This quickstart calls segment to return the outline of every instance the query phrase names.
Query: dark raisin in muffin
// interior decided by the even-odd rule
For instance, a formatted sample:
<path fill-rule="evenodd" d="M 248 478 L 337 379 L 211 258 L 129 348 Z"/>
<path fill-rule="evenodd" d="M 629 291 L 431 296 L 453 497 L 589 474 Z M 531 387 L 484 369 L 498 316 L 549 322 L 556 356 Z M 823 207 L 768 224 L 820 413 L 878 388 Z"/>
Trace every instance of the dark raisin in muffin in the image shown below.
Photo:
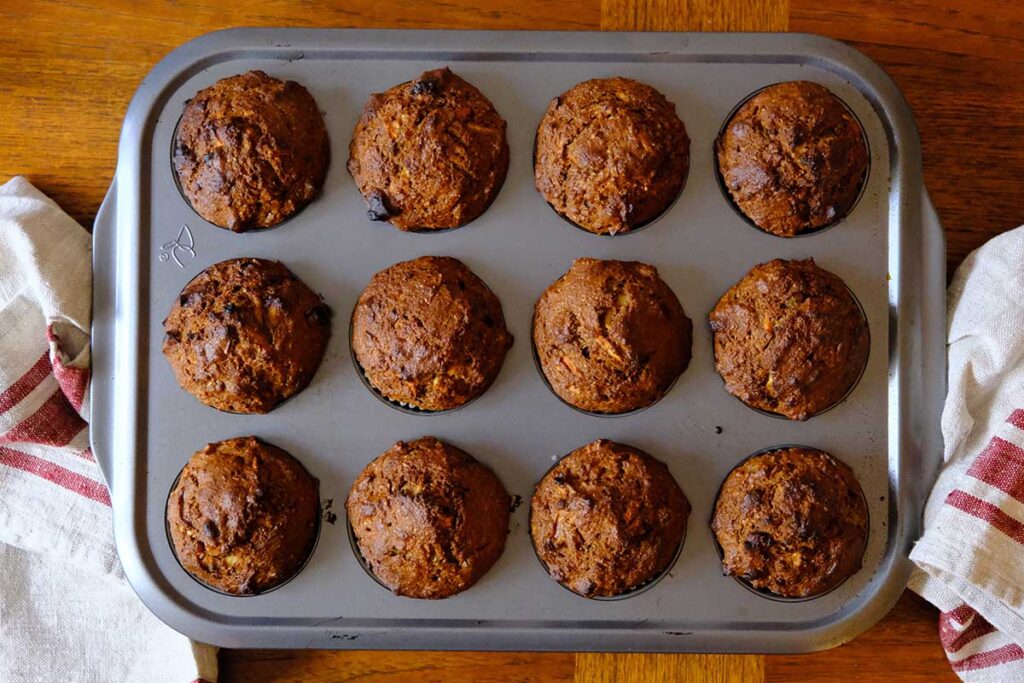
<path fill-rule="evenodd" d="M 794 420 L 804 420 L 829 408 L 843 399 L 858 381 L 866 365 L 869 351 L 868 325 L 861 308 L 841 278 L 815 265 L 813 259 L 790 261 L 777 259 L 754 267 L 747 275 L 723 295 L 710 315 L 716 367 L 728 391 L 753 408 L 775 413 Z"/>
<path fill-rule="evenodd" d="M 275 226 L 298 212 L 318 194 L 324 182 L 330 158 L 330 149 L 325 125 L 316 101 L 304 87 L 296 82 L 278 80 L 261 71 L 251 72 L 223 79 L 199 92 L 187 102 L 175 134 L 173 162 L 182 192 L 200 216 L 217 226 L 238 232 Z"/>
<path fill-rule="evenodd" d="M 761 229 L 782 237 L 790 237 L 835 223 L 849 213 L 858 197 L 868 169 L 868 152 L 861 126 L 840 100 L 824 86 L 804 81 L 777 84 L 761 90 L 740 107 L 729 121 L 716 142 L 718 165 L 725 186 L 738 208 Z"/>
<path fill-rule="evenodd" d="M 438 599 L 447 597 L 473 586 L 493 565 L 502 553 L 508 532 L 511 500 L 501 483 L 491 470 L 463 451 L 432 437 L 424 437 L 410 443 L 399 442 L 368 465 L 355 481 L 346 501 L 348 517 L 359 552 L 376 578 L 396 594 L 416 598 Z"/>
<path fill-rule="evenodd" d="M 376 274 L 358 299 L 352 318 L 352 347 L 355 358 L 368 382 L 388 400 L 426 411 L 448 410 L 461 406 L 484 393 L 497 376 L 513 338 L 506 328 L 500 302 L 494 293 L 461 261 L 448 257 L 425 256 L 394 265 Z"/>
<path fill-rule="evenodd" d="M 280 262 L 253 258 L 237 258 L 214 264 L 190 281 L 180 293 L 164 323 L 165 334 L 163 350 L 181 387 L 209 406 L 233 413 L 265 413 L 307 386 L 321 362 L 331 334 L 331 310 L 323 300 Z"/>
<path fill-rule="evenodd" d="M 492 104 L 480 91 L 447 68 L 424 72 L 417 80 L 404 83 L 370 97 L 356 126 L 349 148 L 348 169 L 367 202 L 369 219 L 388 222 L 402 230 L 413 231 L 442 229 L 459 227 L 480 216 L 492 202 L 504 182 L 509 162 L 509 149 L 506 137 L 506 124 Z"/>
<path fill-rule="evenodd" d="M 201 582 L 223 592 L 239 595 L 256 594 L 270 589 L 288 580 L 297 573 L 313 549 L 319 524 L 319 484 L 294 457 L 283 450 L 253 437 L 240 437 L 209 444 L 193 455 L 181 474 L 168 499 L 166 517 L 173 550 L 184 569 Z"/>
<path fill-rule="evenodd" d="M 537 485 L 531 503 L 530 533 L 538 556 L 552 577 L 574 592 L 587 597 L 612 597 L 643 586 L 669 568 L 684 538 L 690 506 L 682 491 L 664 463 L 633 447 L 602 439 L 579 448 L 560 460 Z"/>
<path fill-rule="evenodd" d="M 862 491 L 851 468 L 824 451 L 803 447 L 787 447 L 754 456 L 733 470 L 722 485 L 715 507 L 712 528 L 723 554 L 723 564 L 726 574 L 738 577 L 753 587 L 786 597 L 810 597 L 827 592 L 860 569 L 868 533 L 868 512 Z"/>
<path fill-rule="evenodd" d="M 692 324 L 672 290 L 661 280 L 655 267 L 642 263 L 581 258 L 574 261 L 569 271 L 547 289 L 536 303 L 533 321 L 534 346 L 543 372 L 553 391 L 569 404 L 585 411 L 603 413 L 624 413 L 651 405 L 662 397 L 688 365 L 691 357 Z"/>
<path fill-rule="evenodd" d="M 648 223 L 666 210 L 683 189 L 689 166 L 689 138 L 673 104 L 654 88 L 638 81 L 622 78 L 587 80 L 552 100 L 538 128 L 535 146 L 535 185 L 555 211 L 576 225 L 592 233 L 612 235 L 625 232 Z"/>

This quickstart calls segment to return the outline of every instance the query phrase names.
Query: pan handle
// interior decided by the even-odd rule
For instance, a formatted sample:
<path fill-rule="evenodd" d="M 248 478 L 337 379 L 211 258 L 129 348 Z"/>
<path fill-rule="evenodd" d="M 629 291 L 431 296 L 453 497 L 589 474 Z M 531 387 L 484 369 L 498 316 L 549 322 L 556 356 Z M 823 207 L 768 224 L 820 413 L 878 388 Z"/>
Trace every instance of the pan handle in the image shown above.
<path fill-rule="evenodd" d="M 90 388 L 90 442 L 92 452 L 109 489 L 114 489 L 112 444 L 114 374 L 116 301 L 114 296 L 116 255 L 115 249 L 117 181 L 116 175 L 98 211 L 93 228 L 92 263 L 93 285 L 93 312 L 91 329 L 92 365 Z"/>

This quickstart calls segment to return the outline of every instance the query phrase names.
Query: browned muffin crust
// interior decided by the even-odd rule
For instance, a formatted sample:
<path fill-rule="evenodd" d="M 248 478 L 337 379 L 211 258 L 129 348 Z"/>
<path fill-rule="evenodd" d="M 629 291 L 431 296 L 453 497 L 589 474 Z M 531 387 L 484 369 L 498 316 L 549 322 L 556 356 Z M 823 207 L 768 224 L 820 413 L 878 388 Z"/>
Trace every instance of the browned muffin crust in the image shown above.
<path fill-rule="evenodd" d="M 396 264 L 376 274 L 358 299 L 352 318 L 352 348 L 357 362 L 369 383 L 389 400 L 427 411 L 447 410 L 461 406 L 484 393 L 497 376 L 513 338 L 506 327 L 500 302 L 495 294 L 461 261 L 450 257 L 426 256 Z"/>
<path fill-rule="evenodd" d="M 582 82 L 552 101 L 538 127 L 535 146 L 535 185 L 555 211 L 583 229 L 594 233 L 612 235 L 628 231 L 651 221 L 667 209 L 683 189 L 689 166 L 689 138 L 673 104 L 652 86 L 627 78 L 607 78 Z"/>
<path fill-rule="evenodd" d="M 856 201 L 867 172 L 868 152 L 861 126 L 840 100 L 825 87 L 811 82 L 795 81 L 773 85 L 760 91 L 739 108 L 716 141 L 716 152 L 721 176 L 734 202 L 747 217 L 764 231 L 783 237 L 789 237 L 832 224 L 847 215 Z"/>
<path fill-rule="evenodd" d="M 398 595 L 431 599 L 444 598 L 469 588 L 489 570 L 501 555 L 509 529 L 511 499 L 494 472 L 460 449 L 428 436 L 409 443 L 400 441 L 368 465 L 355 481 L 346 501 L 348 519 L 360 553 L 377 579 Z"/>
<path fill-rule="evenodd" d="M 723 566 L 726 574 L 738 577 L 755 588 L 786 597 L 808 597 L 827 592 L 860 569 L 868 532 L 868 512 L 861 488 L 851 468 L 825 452 L 805 447 L 791 447 L 764 453 L 749 459 L 731 472 L 723 484 L 716 503 L 712 527 L 723 554 Z"/>
<path fill-rule="evenodd" d="M 685 534 L 690 505 L 665 464 L 646 453 L 630 446 L 601 439 L 575 450 L 556 464 L 537 485 L 531 501 L 530 533 L 538 556 L 552 577 L 571 590 L 586 597 L 611 597 L 641 587 L 669 568 Z"/>
<path fill-rule="evenodd" d="M 173 162 L 182 192 L 200 216 L 217 226 L 238 232 L 275 226 L 299 211 L 318 194 L 324 182 L 330 158 L 330 150 L 326 129 L 316 101 L 304 87 L 296 82 L 278 80 L 261 71 L 251 72 L 223 79 L 199 92 L 187 102 L 175 134 Z"/>
<path fill-rule="evenodd" d="M 319 517 L 319 484 L 294 457 L 283 450 L 253 437 L 240 437 L 209 444 L 193 455 L 181 474 L 168 499 L 166 517 L 173 550 L 184 569 L 199 581 L 218 590 L 237 595 L 256 594 L 270 589 L 288 580 L 297 573 L 311 552 L 316 539 Z"/>
<path fill-rule="evenodd" d="M 812 259 L 793 261 L 777 259 L 754 267 L 747 275 L 723 295 L 710 315 L 716 368 L 723 379 L 727 390 L 751 407 L 781 415 L 793 420 L 805 420 L 840 402 L 858 381 L 867 363 L 869 348 L 868 324 L 860 307 L 847 287 L 839 277 L 817 266 Z"/>
<path fill-rule="evenodd" d="M 354 131 L 349 150 L 348 169 L 367 202 L 369 219 L 377 221 L 386 220 L 402 230 L 413 231 L 452 228 L 464 225 L 481 215 L 492 202 L 504 182 L 509 161 L 506 125 L 489 100 L 475 87 L 445 67 L 423 73 L 418 79 L 397 85 L 385 92 L 371 96 Z"/>
<path fill-rule="evenodd" d="M 660 399 L 690 363 L 692 324 L 672 290 L 661 280 L 655 267 L 642 263 L 581 258 L 574 261 L 569 271 L 549 287 L 536 303 L 533 321 L 534 346 L 543 372 L 553 391 L 566 402 L 582 410 L 601 413 L 622 413 L 648 406 Z"/>
<path fill-rule="evenodd" d="M 280 262 L 253 258 L 237 258 L 214 264 L 192 279 L 180 293 L 164 323 L 165 336 L 162 349 L 181 387 L 209 406 L 233 413 L 265 413 L 307 386 L 321 362 L 331 334 L 331 308 Z"/>

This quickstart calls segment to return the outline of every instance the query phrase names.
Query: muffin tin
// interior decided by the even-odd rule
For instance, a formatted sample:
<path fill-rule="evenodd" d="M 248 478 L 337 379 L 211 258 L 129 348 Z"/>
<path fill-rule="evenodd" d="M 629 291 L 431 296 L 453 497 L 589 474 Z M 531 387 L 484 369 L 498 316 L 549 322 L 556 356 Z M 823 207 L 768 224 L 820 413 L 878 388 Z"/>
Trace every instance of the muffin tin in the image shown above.
<path fill-rule="evenodd" d="M 142 83 L 125 117 L 115 180 L 97 218 L 94 236 L 93 449 L 112 490 L 117 547 L 127 576 L 142 600 L 166 623 L 196 639 L 228 647 L 276 647 L 795 652 L 827 648 L 850 639 L 877 621 L 898 598 L 911 568 L 906 554 L 918 534 L 923 501 L 941 461 L 940 412 L 945 389 L 943 234 L 922 185 L 919 141 L 909 109 L 892 82 L 867 58 L 839 43 L 807 35 L 546 33 L 242 29 L 210 34 L 181 47 L 160 63 Z M 494 469 L 510 493 L 521 497 L 504 554 L 479 584 L 447 600 L 423 601 L 393 596 L 366 574 L 350 546 L 342 502 L 360 469 L 395 442 L 430 434 L 461 447 Z M 507 122 L 512 163 L 504 186 L 489 210 L 465 227 L 436 234 L 408 234 L 366 218 L 364 203 L 344 168 L 349 137 L 368 95 L 446 64 L 485 92 Z M 241 255 L 280 259 L 335 309 L 333 336 L 323 363 L 309 388 L 267 415 L 230 415 L 207 408 L 179 388 L 161 352 L 162 321 L 183 284 L 213 262 Z M 333 157 L 322 196 L 279 228 L 241 235 L 213 227 L 195 214 L 176 189 L 170 162 L 171 138 L 186 98 L 220 78 L 256 68 L 306 85 L 325 112 Z M 860 383 L 839 407 L 801 423 L 758 414 L 726 393 L 714 369 L 707 315 L 722 294 L 759 261 L 810 257 L 845 280 L 862 304 L 871 328 L 871 357 Z M 565 405 L 549 390 L 532 359 L 530 322 L 535 299 L 580 256 L 646 261 L 656 266 L 694 322 L 693 360 L 667 396 L 646 410 L 615 418 L 583 414 Z M 372 275 L 390 264 L 425 254 L 458 256 L 497 293 L 515 342 L 496 381 L 484 395 L 456 412 L 424 415 L 402 412 L 374 397 L 359 378 L 350 357 L 347 322 L 357 297 Z M 691 169 L 680 199 L 656 221 L 636 233 L 603 238 L 571 227 L 550 209 L 532 185 L 533 134 L 549 100 L 583 79 L 623 74 L 650 83 L 675 103 L 691 138 Z M 718 485 L 735 465 L 753 451 L 789 442 L 822 448 L 853 467 L 868 499 L 871 527 L 863 570 L 826 595 L 801 602 L 770 601 L 723 575 L 708 523 Z M 684 546 L 673 568 L 651 587 L 615 601 L 587 600 L 551 581 L 534 555 L 528 532 L 529 495 L 555 458 L 599 437 L 639 447 L 666 462 L 693 506 Z M 191 579 L 176 562 L 165 535 L 164 506 L 175 478 L 192 453 L 210 441 L 252 433 L 294 454 L 320 481 L 324 519 L 317 548 L 302 572 L 278 590 L 245 599 L 214 593 Z M 872 167 L 859 203 L 840 225 L 801 239 L 782 239 L 751 229 L 716 187 L 714 138 L 735 105 L 765 84 L 796 79 L 820 81 L 841 97 L 865 127 Z"/>

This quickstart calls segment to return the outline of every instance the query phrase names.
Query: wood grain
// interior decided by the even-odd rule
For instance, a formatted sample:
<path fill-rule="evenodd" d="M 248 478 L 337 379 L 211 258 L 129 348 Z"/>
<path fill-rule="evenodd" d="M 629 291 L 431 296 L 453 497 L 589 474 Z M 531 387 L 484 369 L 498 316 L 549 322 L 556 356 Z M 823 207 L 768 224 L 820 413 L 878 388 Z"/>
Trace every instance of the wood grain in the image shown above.
<path fill-rule="evenodd" d="M 923 139 L 925 179 L 947 230 L 951 266 L 990 236 L 1024 222 L 1024 22 L 1024 4 L 949 0 L 941 2 L 870 0 L 525 0 L 369 0 L 321 1 L 251 0 L 247 2 L 146 0 L 0 0 L 0 130 L 0 183 L 15 174 L 25 174 L 83 223 L 90 224 L 115 170 L 117 138 L 125 108 L 138 83 L 160 58 L 183 42 L 211 30 L 235 26 L 408 27 L 515 29 L 771 30 L 812 31 L 848 41 L 880 62 L 901 87 L 916 115 Z M 861 638 L 832 651 L 802 656 L 710 656 L 420 652 L 232 651 L 223 653 L 224 681 L 525 681 L 833 681 L 839 676 L 863 681 L 955 681 L 937 641 L 936 611 L 908 592 L 889 616 Z"/>
<path fill-rule="evenodd" d="M 355 681 L 362 683 L 505 683 L 513 681 L 532 682 L 571 683 L 574 679 L 574 655 L 570 653 L 503 653 L 367 651 L 342 652 L 309 650 L 304 651 L 239 650 L 221 653 L 221 681 L 225 683 L 306 683 L 320 681 L 336 683 Z"/>
<path fill-rule="evenodd" d="M 590 653 L 577 655 L 574 683 L 619 683 L 625 681 L 649 683 L 671 683 L 677 681 L 685 681 L 691 683 L 750 683 L 764 680 L 764 656 L 702 654 L 682 655 Z"/>
<path fill-rule="evenodd" d="M 679 31 L 786 31 L 788 18 L 788 0 L 739 0 L 735 1 L 707 0 L 601 0 L 601 13 L 600 26 L 602 30 Z"/>

